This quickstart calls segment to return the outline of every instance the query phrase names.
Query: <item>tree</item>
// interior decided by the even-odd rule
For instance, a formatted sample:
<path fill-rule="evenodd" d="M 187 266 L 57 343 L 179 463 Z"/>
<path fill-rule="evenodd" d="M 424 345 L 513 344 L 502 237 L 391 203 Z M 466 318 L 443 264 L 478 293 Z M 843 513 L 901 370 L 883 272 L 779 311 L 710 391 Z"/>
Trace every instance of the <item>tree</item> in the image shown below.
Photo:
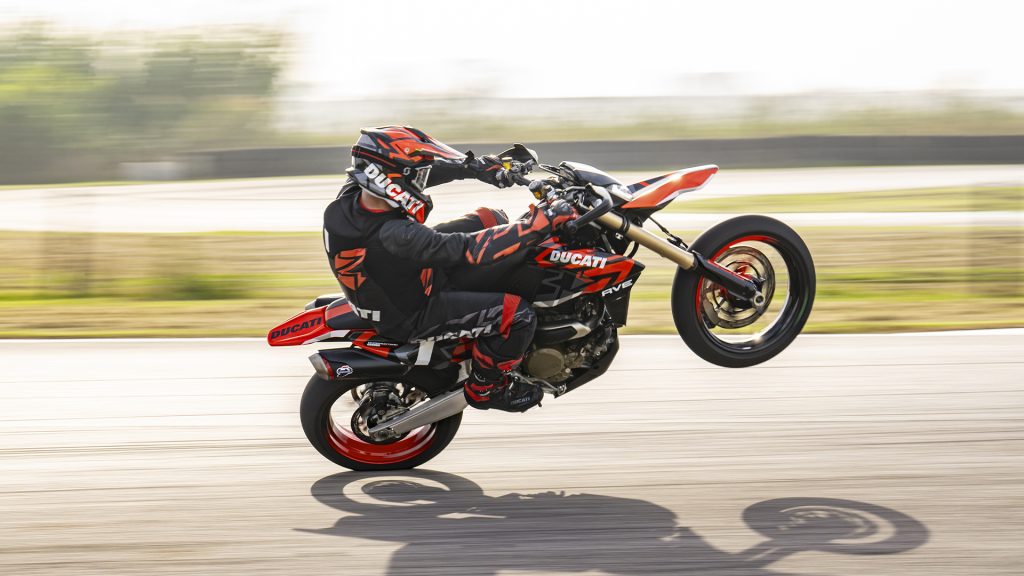
<path fill-rule="evenodd" d="M 282 36 L 264 29 L 217 29 L 214 34 L 127 36 L 101 44 L 84 35 L 56 33 L 43 24 L 30 24 L 0 32 L 0 180 L 5 183 L 111 177 L 121 161 L 155 159 L 199 146 L 237 145 L 268 137 L 273 98 L 283 63 Z"/>

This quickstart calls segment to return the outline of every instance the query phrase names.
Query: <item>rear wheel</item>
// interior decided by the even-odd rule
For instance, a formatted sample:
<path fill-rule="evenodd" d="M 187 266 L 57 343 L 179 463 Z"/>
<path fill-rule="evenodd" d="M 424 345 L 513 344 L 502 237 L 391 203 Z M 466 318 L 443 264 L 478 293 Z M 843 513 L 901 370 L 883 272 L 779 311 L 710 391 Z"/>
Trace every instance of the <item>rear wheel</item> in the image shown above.
<path fill-rule="evenodd" d="M 367 422 L 367 405 L 353 404 L 348 400 L 348 394 L 360 384 L 330 382 L 313 375 L 303 392 L 300 408 L 300 416 L 304 432 L 312 445 L 325 457 L 335 463 L 352 470 L 363 471 L 393 470 L 414 468 L 428 461 L 441 452 L 453 439 L 461 423 L 461 413 L 412 431 L 398 438 L 384 442 L 371 440 L 366 433 L 373 422 Z M 394 395 L 415 403 L 417 393 L 422 400 L 426 396 L 418 391 L 413 383 L 399 382 L 376 382 L 362 385 L 368 390 L 377 385 L 383 392 L 393 388 L 398 392 Z"/>
<path fill-rule="evenodd" d="M 747 215 L 721 222 L 703 233 L 690 248 L 709 260 L 757 283 L 765 299 L 757 304 L 734 296 L 721 286 L 697 272 L 679 269 L 673 282 L 672 303 L 673 315 L 678 332 L 689 347 L 704 360 L 725 367 L 746 367 L 764 362 L 784 350 L 801 331 L 810 314 L 815 294 L 816 279 L 813 261 L 806 245 L 796 232 L 780 221 L 763 216 Z"/>

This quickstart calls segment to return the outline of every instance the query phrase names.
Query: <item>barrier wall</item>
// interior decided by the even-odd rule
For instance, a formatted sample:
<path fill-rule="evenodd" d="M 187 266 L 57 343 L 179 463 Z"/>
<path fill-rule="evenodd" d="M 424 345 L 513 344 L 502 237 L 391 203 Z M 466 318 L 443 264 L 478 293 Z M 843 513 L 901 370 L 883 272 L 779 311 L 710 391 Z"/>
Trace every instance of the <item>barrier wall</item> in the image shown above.
<path fill-rule="evenodd" d="M 543 162 L 556 163 L 562 160 L 573 160 L 591 164 L 606 170 L 658 169 L 712 163 L 728 168 L 765 168 L 837 166 L 977 164 L 1015 164 L 1024 162 L 1024 136 L 799 136 L 752 139 L 706 139 L 651 141 L 609 141 L 525 143 L 538 151 Z M 349 164 L 350 149 L 346 146 L 204 151 L 179 157 L 190 178 L 222 178 L 285 176 L 341 173 Z M 471 149 L 479 154 L 496 152 L 506 148 L 509 143 L 453 144 L 460 150 Z"/>

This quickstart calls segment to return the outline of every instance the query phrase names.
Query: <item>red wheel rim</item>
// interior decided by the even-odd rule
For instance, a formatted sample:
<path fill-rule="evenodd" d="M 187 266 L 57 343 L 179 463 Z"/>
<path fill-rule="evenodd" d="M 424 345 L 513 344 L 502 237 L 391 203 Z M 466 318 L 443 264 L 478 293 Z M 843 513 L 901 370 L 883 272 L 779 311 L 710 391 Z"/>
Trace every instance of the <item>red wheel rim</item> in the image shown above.
<path fill-rule="evenodd" d="M 396 442 L 387 444 L 374 444 L 363 441 L 350 431 L 342 427 L 337 426 L 332 417 L 327 424 L 327 439 L 333 449 L 343 456 L 352 460 L 368 464 L 391 464 L 405 461 L 420 455 L 430 447 L 434 439 L 437 424 L 422 427 L 410 433 L 404 438 Z"/>

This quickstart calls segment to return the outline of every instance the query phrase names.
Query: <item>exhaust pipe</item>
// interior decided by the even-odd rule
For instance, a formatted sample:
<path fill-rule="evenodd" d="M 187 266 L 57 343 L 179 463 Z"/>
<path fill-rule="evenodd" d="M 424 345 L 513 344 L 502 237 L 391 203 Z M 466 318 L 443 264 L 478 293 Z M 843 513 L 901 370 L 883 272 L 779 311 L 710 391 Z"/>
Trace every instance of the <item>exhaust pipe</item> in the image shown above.
<path fill-rule="evenodd" d="M 382 436 L 388 438 L 399 435 L 458 414 L 468 407 L 462 387 L 458 389 L 428 400 L 399 415 L 378 424 L 369 430 L 370 435 L 374 437 Z"/>

